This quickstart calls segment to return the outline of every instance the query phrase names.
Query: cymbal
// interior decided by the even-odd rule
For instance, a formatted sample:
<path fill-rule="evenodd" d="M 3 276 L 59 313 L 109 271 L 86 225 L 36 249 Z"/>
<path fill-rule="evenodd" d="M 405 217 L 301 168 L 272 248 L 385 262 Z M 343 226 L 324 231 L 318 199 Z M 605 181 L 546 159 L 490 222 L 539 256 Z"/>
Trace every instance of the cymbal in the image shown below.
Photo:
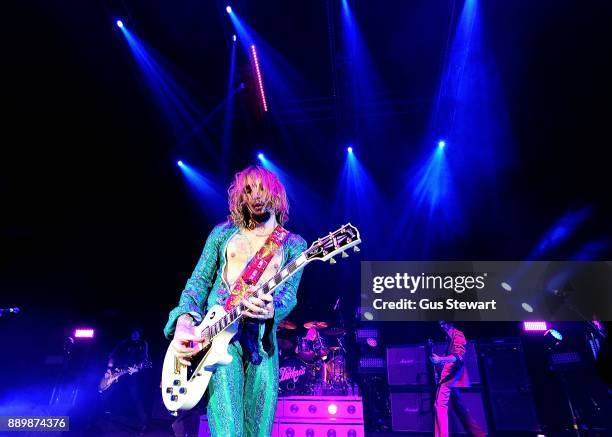
<path fill-rule="evenodd" d="M 277 338 L 277 341 L 279 348 L 284 350 L 291 349 L 293 346 L 293 342 L 289 340 L 280 338 Z"/>
<path fill-rule="evenodd" d="M 325 322 L 321 321 L 309 321 L 311 322 L 307 322 L 302 326 L 307 329 L 312 329 L 310 328 L 318 329 L 327 328 L 328 326 L 329 325 Z"/>
<path fill-rule="evenodd" d="M 345 334 L 346 334 L 346 330 L 343 328 L 336 327 L 332 327 L 332 328 L 327 329 L 324 331 L 323 332 L 324 335 L 335 336 L 341 336 Z"/>
<path fill-rule="evenodd" d="M 328 348 L 330 349 L 329 350 L 333 351 L 337 351 L 340 350 L 340 346 L 332 346 Z"/>
<path fill-rule="evenodd" d="M 279 329 L 284 329 L 295 330 L 297 327 L 297 325 L 287 320 L 283 320 L 279 323 L 278 328 Z"/>

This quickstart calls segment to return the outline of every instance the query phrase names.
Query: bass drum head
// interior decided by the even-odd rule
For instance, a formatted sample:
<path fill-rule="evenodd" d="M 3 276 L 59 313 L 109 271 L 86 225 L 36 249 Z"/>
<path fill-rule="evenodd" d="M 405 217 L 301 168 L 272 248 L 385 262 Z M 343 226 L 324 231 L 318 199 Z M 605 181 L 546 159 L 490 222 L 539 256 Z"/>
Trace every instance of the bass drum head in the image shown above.
<path fill-rule="evenodd" d="M 279 366 L 279 388 L 282 394 L 296 395 L 305 392 L 307 388 L 307 383 L 310 376 L 309 373 L 309 366 L 302 360 L 296 357 L 289 357 L 280 361 Z"/>
<path fill-rule="evenodd" d="M 325 383 L 332 385 L 345 383 L 348 379 L 346 371 L 346 363 L 344 355 L 339 355 L 334 358 L 330 360 L 325 363 L 325 370 L 324 379 Z"/>

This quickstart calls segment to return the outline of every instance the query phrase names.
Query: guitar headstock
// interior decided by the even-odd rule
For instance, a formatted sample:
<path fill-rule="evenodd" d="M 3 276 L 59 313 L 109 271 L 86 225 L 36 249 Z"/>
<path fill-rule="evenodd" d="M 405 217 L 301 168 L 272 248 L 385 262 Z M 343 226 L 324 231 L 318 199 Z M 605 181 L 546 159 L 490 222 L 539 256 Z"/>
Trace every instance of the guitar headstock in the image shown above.
<path fill-rule="evenodd" d="M 359 252 L 358 244 L 362 243 L 358 229 L 349 223 L 347 223 L 328 235 L 313 242 L 305 254 L 308 261 L 315 260 L 328 261 L 332 264 L 336 263 L 334 256 L 341 253 L 343 258 L 349 257 L 346 251 L 352 247 L 354 252 Z"/>

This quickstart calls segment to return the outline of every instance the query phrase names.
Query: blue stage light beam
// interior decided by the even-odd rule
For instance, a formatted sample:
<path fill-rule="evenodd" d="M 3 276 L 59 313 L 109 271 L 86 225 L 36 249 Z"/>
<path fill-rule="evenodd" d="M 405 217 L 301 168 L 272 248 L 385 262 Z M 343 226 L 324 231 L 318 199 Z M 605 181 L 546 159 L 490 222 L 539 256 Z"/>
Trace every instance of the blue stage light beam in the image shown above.
<path fill-rule="evenodd" d="M 254 31 L 242 22 L 241 18 L 234 13 L 230 13 L 230 17 L 235 29 L 241 40 L 243 49 L 251 62 L 254 77 L 253 81 L 258 92 L 261 108 L 263 112 L 268 112 L 268 104 L 264 87 L 264 78 L 263 68 L 256 38 Z"/>
<path fill-rule="evenodd" d="M 196 138 L 193 134 L 194 130 L 198 129 L 198 120 L 203 119 L 203 114 L 199 107 L 190 97 L 188 92 L 176 81 L 172 77 L 161 64 L 167 65 L 168 63 L 163 57 L 139 38 L 124 25 L 120 30 L 125 38 L 150 92 L 155 102 L 167 118 L 173 131 L 175 141 L 180 144 L 197 138 L 202 141 L 209 152 L 215 149 L 208 137 L 201 131 Z"/>
<path fill-rule="evenodd" d="M 603 237 L 602 239 L 590 241 L 582 245 L 577 252 L 572 255 L 571 259 L 578 261 L 598 261 L 608 259 L 604 254 L 609 251 L 612 246 L 612 239 L 609 237 Z"/>
<path fill-rule="evenodd" d="M 452 169 L 458 185 L 463 187 L 476 186 L 483 186 L 484 190 L 477 193 L 473 190 L 462 193 L 462 205 L 469 207 L 471 203 L 477 204 L 479 209 L 483 207 L 483 199 L 490 197 L 491 202 L 498 202 L 495 198 L 498 185 L 494 182 L 504 170 L 512 165 L 512 155 L 514 148 L 503 86 L 500 76 L 497 72 L 495 59 L 487 48 L 478 0 L 466 0 L 456 23 L 445 58 L 445 63 L 431 117 L 427 137 L 428 141 L 438 136 L 447 145 L 451 143 L 454 153 L 448 155 L 448 164 Z"/>
<path fill-rule="evenodd" d="M 293 67 L 287 60 L 285 56 L 269 44 L 235 11 L 229 16 L 238 37 L 238 53 L 242 52 L 251 60 L 250 46 L 255 45 L 265 88 L 266 103 L 268 107 L 268 112 L 261 111 L 261 116 L 265 116 L 269 123 L 274 126 L 285 148 L 299 154 L 313 144 L 326 142 L 327 135 L 321 131 L 321 125 L 312 116 L 311 110 L 306 110 L 303 104 L 298 102 L 308 99 L 312 102 L 312 96 L 310 92 L 311 78 L 302 77 L 302 72 Z M 298 138 L 294 135 L 287 120 L 287 115 L 294 121 L 302 123 L 302 133 Z M 254 98 L 259 97 L 259 91 L 255 72 L 253 71 L 252 78 L 249 82 L 249 87 Z M 256 102 L 261 106 L 261 100 Z"/>
<path fill-rule="evenodd" d="M 380 237 L 381 229 L 385 227 L 381 222 L 382 216 L 377 212 L 382 211 L 383 200 L 380 191 L 367 170 L 356 156 L 354 145 L 348 145 L 343 168 L 338 183 L 332 213 L 334 220 L 344 222 L 349 221 L 359 227 L 363 235 L 368 235 L 369 254 L 377 255 L 384 239 Z"/>
<path fill-rule="evenodd" d="M 510 131 L 502 86 L 495 68 L 495 59 L 491 56 L 483 42 L 483 28 L 481 24 L 478 0 L 466 0 L 451 32 L 437 94 L 423 146 L 425 157 L 410 168 L 407 178 L 409 190 L 405 194 L 409 199 L 399 221 L 415 229 L 416 235 L 426 235 L 431 239 L 423 248 L 428 252 L 434 244 L 444 244 L 460 236 L 464 231 L 464 211 L 477 210 L 490 210 L 493 214 L 503 214 L 503 210 L 495 207 L 501 203 L 497 198 L 499 185 L 496 181 L 507 167 L 512 166 L 512 135 Z M 495 223 L 498 217 L 491 216 L 490 222 Z M 472 187 L 483 187 L 476 191 Z"/>
<path fill-rule="evenodd" d="M 439 145 L 416 174 L 412 182 L 412 196 L 411 208 L 416 211 L 426 214 L 428 220 L 432 219 L 436 211 L 447 209 L 452 191 L 450 170 L 449 170 L 445 154 L 444 147 Z M 444 214 L 448 215 L 449 211 Z"/>
<path fill-rule="evenodd" d="M 222 143 L 222 172 L 224 176 L 227 176 L 232 136 L 232 125 L 234 105 L 233 93 L 235 77 L 236 53 L 236 47 L 237 43 L 236 39 L 236 35 L 233 35 L 231 47 L 230 65 L 228 81 L 228 96 L 225 107 Z M 242 87 L 239 88 L 241 91 Z"/>
<path fill-rule="evenodd" d="M 591 216 L 592 209 L 589 205 L 578 210 L 572 211 L 568 211 L 551 226 L 544 234 L 528 258 L 528 259 L 533 260 L 537 259 L 559 247 L 569 238 L 574 234 L 579 227 Z"/>
<path fill-rule="evenodd" d="M 312 214 L 318 211 L 322 211 L 324 203 L 322 198 L 309 188 L 307 184 L 287 172 L 262 152 L 258 152 L 257 157 L 260 165 L 276 174 L 285 187 L 290 204 L 290 214 L 293 220 L 308 230 L 316 233 L 318 224 L 314 223 L 312 219 Z"/>
<path fill-rule="evenodd" d="M 350 71 L 350 82 L 351 86 L 349 90 L 352 101 L 352 110 L 358 115 L 354 118 L 353 133 L 356 135 L 364 129 L 378 129 L 377 121 L 373 121 L 367 112 L 377 103 L 379 93 L 383 87 L 374 68 L 374 64 L 362 36 L 355 16 L 348 1 L 342 0 L 341 20 L 342 26 L 342 45 L 348 65 L 346 70 Z"/>
<path fill-rule="evenodd" d="M 453 134 L 453 126 L 457 99 L 461 96 L 465 96 L 466 90 L 462 88 L 466 67 L 473 42 L 477 19 L 477 0 L 467 0 L 464 4 L 462 12 L 456 27 L 454 36 L 443 74 L 439 86 L 437 99 L 433 116 L 434 120 L 434 128 Z"/>
<path fill-rule="evenodd" d="M 226 6 L 226 12 L 231 15 L 233 11 L 231 6 L 227 5 L 229 6 Z"/>
<path fill-rule="evenodd" d="M 227 203 L 225 197 L 225 190 L 220 187 L 212 178 L 203 174 L 203 172 L 197 170 L 183 161 L 178 161 L 178 165 L 186 179 L 190 189 L 198 204 L 207 216 L 215 220 L 220 220 L 223 216 L 225 212 L 225 207 Z"/>
<path fill-rule="evenodd" d="M 122 29 L 124 26 L 124 24 L 122 20 L 116 20 L 116 24 L 118 28 Z"/>
<path fill-rule="evenodd" d="M 231 12 L 229 16 L 232 23 L 236 32 L 237 37 L 240 39 L 242 47 L 246 55 L 250 57 L 249 49 L 250 51 L 250 46 L 257 43 L 257 38 L 254 31 L 247 25 L 242 20 L 235 12 Z"/>
<path fill-rule="evenodd" d="M 426 257 L 430 256 L 436 245 L 446 241 L 450 241 L 463 233 L 463 222 L 458 197 L 454 183 L 452 169 L 448 162 L 446 150 L 437 142 L 429 147 L 424 158 L 408 173 L 404 190 L 398 190 L 399 199 L 395 201 L 405 206 L 398 217 L 394 226 L 394 235 L 389 240 L 388 250 L 404 251 L 403 256 L 412 257 Z M 414 242 L 408 247 L 400 247 L 400 241 L 412 240 Z"/>
<path fill-rule="evenodd" d="M 199 137 L 203 132 L 204 127 L 208 125 L 209 121 L 223 108 L 227 108 L 229 104 L 233 106 L 233 99 L 235 95 L 239 92 L 244 89 L 241 85 L 231 90 L 229 90 L 228 94 L 211 110 L 192 128 L 190 132 L 185 133 L 181 142 L 181 145 L 184 145 L 190 142 L 195 138 Z"/>

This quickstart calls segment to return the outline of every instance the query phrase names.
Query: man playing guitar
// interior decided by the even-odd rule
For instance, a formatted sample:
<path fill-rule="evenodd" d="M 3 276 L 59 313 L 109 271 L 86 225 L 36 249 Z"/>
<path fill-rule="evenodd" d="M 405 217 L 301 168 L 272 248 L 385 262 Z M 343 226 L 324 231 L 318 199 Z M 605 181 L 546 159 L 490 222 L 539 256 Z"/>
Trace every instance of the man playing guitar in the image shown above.
<path fill-rule="evenodd" d="M 230 215 L 227 222 L 217 225 L 208 237 L 202 254 L 181 295 L 178 306 L 170 312 L 165 331 L 182 365 L 190 366 L 189 358 L 196 352 L 195 344 L 203 340 L 194 335 L 194 324 L 200 322 L 207 309 L 217 304 L 225 305 L 241 303 L 248 309 L 242 312 L 247 318 L 227 349 L 234 359 L 229 365 L 218 368 L 212 376 L 208 390 L 208 420 L 212 436 L 270 436 L 272 429 L 278 394 L 278 352 L 276 344 L 276 327 L 291 311 L 297 303 L 296 294 L 302 271 L 295 273 L 276 289 L 274 294 L 243 299 L 234 286 L 253 257 L 257 254 L 273 232 L 285 231 L 280 227 L 288 220 L 288 203 L 285 189 L 275 174 L 261 167 L 252 166 L 236 174 L 228 191 Z M 306 242 L 299 235 L 289 233 L 274 253 L 263 273 L 260 282 L 270 277 L 305 250 Z M 185 429 L 187 421 L 179 417 L 173 426 L 176 435 L 197 435 L 198 420 L 192 418 L 190 429 Z M 253 286 L 244 291 L 254 290 Z"/>
<path fill-rule="evenodd" d="M 479 426 L 463 403 L 457 387 L 467 387 L 471 384 L 464 363 L 466 344 L 465 335 L 455 327 L 452 322 L 440 321 L 439 324 L 449 338 L 445 356 L 440 356 L 432 353 L 431 360 L 434 365 L 442 364 L 439 380 L 437 382 L 434 406 L 435 410 L 434 432 L 436 437 L 449 437 L 448 416 L 448 409 L 449 399 L 453 404 L 454 409 L 466 430 L 476 437 L 486 437 L 485 433 Z"/>

